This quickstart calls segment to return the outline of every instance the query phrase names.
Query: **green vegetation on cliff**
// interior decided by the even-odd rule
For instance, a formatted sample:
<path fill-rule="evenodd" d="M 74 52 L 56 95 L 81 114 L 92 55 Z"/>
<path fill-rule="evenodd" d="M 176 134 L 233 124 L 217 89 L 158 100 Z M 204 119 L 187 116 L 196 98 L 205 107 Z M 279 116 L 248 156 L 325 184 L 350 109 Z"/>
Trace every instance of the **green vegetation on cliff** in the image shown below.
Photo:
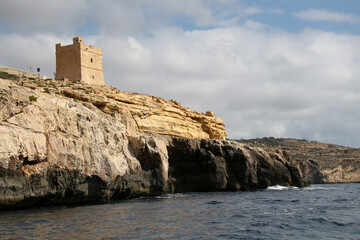
<path fill-rule="evenodd" d="M 16 75 L 7 73 L 7 72 L 0 71 L 0 78 L 5 79 L 17 80 L 19 77 Z"/>

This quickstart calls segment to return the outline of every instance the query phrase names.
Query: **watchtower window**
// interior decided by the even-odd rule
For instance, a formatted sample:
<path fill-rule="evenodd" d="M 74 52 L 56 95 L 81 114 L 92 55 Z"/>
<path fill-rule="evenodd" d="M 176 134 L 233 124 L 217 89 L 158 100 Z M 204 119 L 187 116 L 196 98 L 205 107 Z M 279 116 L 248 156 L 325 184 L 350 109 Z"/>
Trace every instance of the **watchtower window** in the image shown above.
<path fill-rule="evenodd" d="M 90 59 L 91 63 L 93 62 L 93 58 Z"/>

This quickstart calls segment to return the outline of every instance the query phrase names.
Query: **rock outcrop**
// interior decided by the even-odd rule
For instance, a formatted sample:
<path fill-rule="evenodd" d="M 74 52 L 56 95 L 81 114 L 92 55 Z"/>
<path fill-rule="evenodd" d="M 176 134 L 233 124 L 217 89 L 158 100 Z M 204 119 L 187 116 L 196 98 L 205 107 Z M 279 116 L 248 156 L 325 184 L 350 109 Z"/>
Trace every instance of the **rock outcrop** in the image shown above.
<path fill-rule="evenodd" d="M 288 159 L 282 150 L 275 149 L 267 151 L 261 148 L 253 147 L 229 141 L 211 140 L 199 140 L 179 138 L 173 138 L 168 146 L 169 168 L 169 182 L 171 190 L 176 192 L 189 191 L 232 191 L 261 189 L 265 189 L 270 186 L 278 184 L 285 186 L 304 186 L 304 183 L 297 169 L 289 163 Z"/>
<path fill-rule="evenodd" d="M 4 72 L 8 74 L 14 75 L 18 77 L 30 78 L 35 79 L 39 79 L 39 75 L 35 73 L 33 73 L 26 71 L 21 70 L 7 67 L 1 66 L 0 67 L 0 72 Z M 46 79 L 46 77 L 41 75 L 40 74 L 40 79 Z"/>
<path fill-rule="evenodd" d="M 336 164 L 330 163 L 326 161 L 321 160 L 319 161 L 315 156 L 308 159 L 295 159 L 291 162 L 298 168 L 300 172 L 302 177 L 310 183 L 318 184 L 325 183 L 356 183 L 360 182 L 360 158 L 356 159 L 338 159 Z"/>
<path fill-rule="evenodd" d="M 200 139 L 169 136 L 135 131 L 125 118 L 107 113 L 108 102 L 99 108 L 99 101 L 82 101 L 57 94 L 21 86 L 10 80 L 0 80 L 0 209 L 6 209 L 48 205 L 94 203 L 146 195 L 156 195 L 168 192 L 244 190 L 263 189 L 274 184 L 304 186 L 298 170 L 290 164 L 283 151 L 274 149 L 266 151 L 262 148 L 252 147 L 234 142 L 215 139 Z M 151 97 L 146 95 L 144 103 Z M 104 94 L 104 98 L 111 99 Z"/>
<path fill-rule="evenodd" d="M 186 107 L 181 106 L 176 100 L 168 100 L 158 97 L 136 93 L 124 92 L 110 86 L 85 85 L 80 83 L 74 83 L 60 80 L 42 79 L 38 79 L 22 77 L 25 71 L 19 71 L 20 78 L 16 80 L 16 84 L 47 92 L 65 96 L 80 101 L 90 103 L 105 113 L 113 116 L 127 125 L 127 129 L 130 134 L 137 131 L 147 132 L 168 135 L 193 138 L 218 139 L 226 139 L 227 134 L 224 122 L 221 118 L 215 117 L 213 112 L 209 111 L 206 114 L 194 111 Z M 8 68 L 0 67 L 0 70 L 8 71 Z M 16 75 L 16 69 L 12 69 L 11 73 Z"/>
<path fill-rule="evenodd" d="M 274 147 L 279 148 L 287 152 L 291 161 L 299 170 L 302 177 L 310 183 L 318 184 L 325 183 L 341 183 L 360 182 L 360 149 L 324 143 L 320 143 L 315 141 L 310 141 L 294 139 L 276 138 L 269 137 L 271 138 L 266 138 L 240 141 L 246 143 L 261 147 Z"/>

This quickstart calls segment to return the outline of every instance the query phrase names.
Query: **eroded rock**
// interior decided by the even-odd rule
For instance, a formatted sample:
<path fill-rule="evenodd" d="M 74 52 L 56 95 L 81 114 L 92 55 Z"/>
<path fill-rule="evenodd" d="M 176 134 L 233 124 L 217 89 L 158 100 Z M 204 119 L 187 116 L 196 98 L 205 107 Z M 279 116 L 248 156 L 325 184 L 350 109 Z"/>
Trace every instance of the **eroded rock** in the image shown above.
<path fill-rule="evenodd" d="M 95 105 L 99 103 L 84 102 L 58 94 L 50 94 L 19 85 L 7 80 L 0 80 L 0 209 L 5 209 L 52 205 L 93 203 L 149 195 L 157 195 L 168 192 L 195 191 L 253 190 L 277 184 L 303 186 L 303 182 L 297 170 L 291 165 L 281 150 L 266 151 L 261 148 L 254 148 L 238 143 L 222 140 L 187 138 L 164 135 L 144 133 L 133 128 L 132 118 L 119 112 L 115 115 L 109 114 Z M 135 97 L 132 102 L 140 101 Z"/>

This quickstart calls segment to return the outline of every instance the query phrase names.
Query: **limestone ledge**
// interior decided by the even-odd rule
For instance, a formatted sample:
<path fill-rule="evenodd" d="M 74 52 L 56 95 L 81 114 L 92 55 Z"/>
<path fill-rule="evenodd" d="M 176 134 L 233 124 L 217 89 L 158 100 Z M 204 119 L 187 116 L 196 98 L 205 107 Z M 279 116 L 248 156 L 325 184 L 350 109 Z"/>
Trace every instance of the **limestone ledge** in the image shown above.
<path fill-rule="evenodd" d="M 194 138 L 217 139 L 225 139 L 227 134 L 223 120 L 218 118 L 194 111 L 188 108 L 181 106 L 177 101 L 171 100 L 166 100 L 162 98 L 148 95 L 120 91 L 111 87 L 107 86 L 103 88 L 93 87 L 93 92 L 89 92 L 80 88 L 74 87 L 63 89 L 62 94 L 69 97 L 92 103 L 104 112 L 111 115 L 120 120 L 125 116 L 128 118 L 127 121 L 133 121 L 134 130 L 139 130 L 145 132 L 151 132 L 160 134 Z"/>
<path fill-rule="evenodd" d="M 110 86 L 101 86 L 89 85 L 58 80 L 31 80 L 23 78 L 13 82 L 19 85 L 41 90 L 47 88 L 51 94 L 56 93 L 86 103 L 91 103 L 103 112 L 112 116 L 119 120 L 126 125 L 128 134 L 132 134 L 137 131 L 146 132 L 183 137 L 210 139 L 226 139 L 227 133 L 225 127 L 224 121 L 220 118 L 214 116 L 213 112 L 209 111 L 206 114 L 198 112 L 186 107 L 181 106 L 176 100 L 167 100 L 159 97 L 136 93 L 124 92 Z"/>

